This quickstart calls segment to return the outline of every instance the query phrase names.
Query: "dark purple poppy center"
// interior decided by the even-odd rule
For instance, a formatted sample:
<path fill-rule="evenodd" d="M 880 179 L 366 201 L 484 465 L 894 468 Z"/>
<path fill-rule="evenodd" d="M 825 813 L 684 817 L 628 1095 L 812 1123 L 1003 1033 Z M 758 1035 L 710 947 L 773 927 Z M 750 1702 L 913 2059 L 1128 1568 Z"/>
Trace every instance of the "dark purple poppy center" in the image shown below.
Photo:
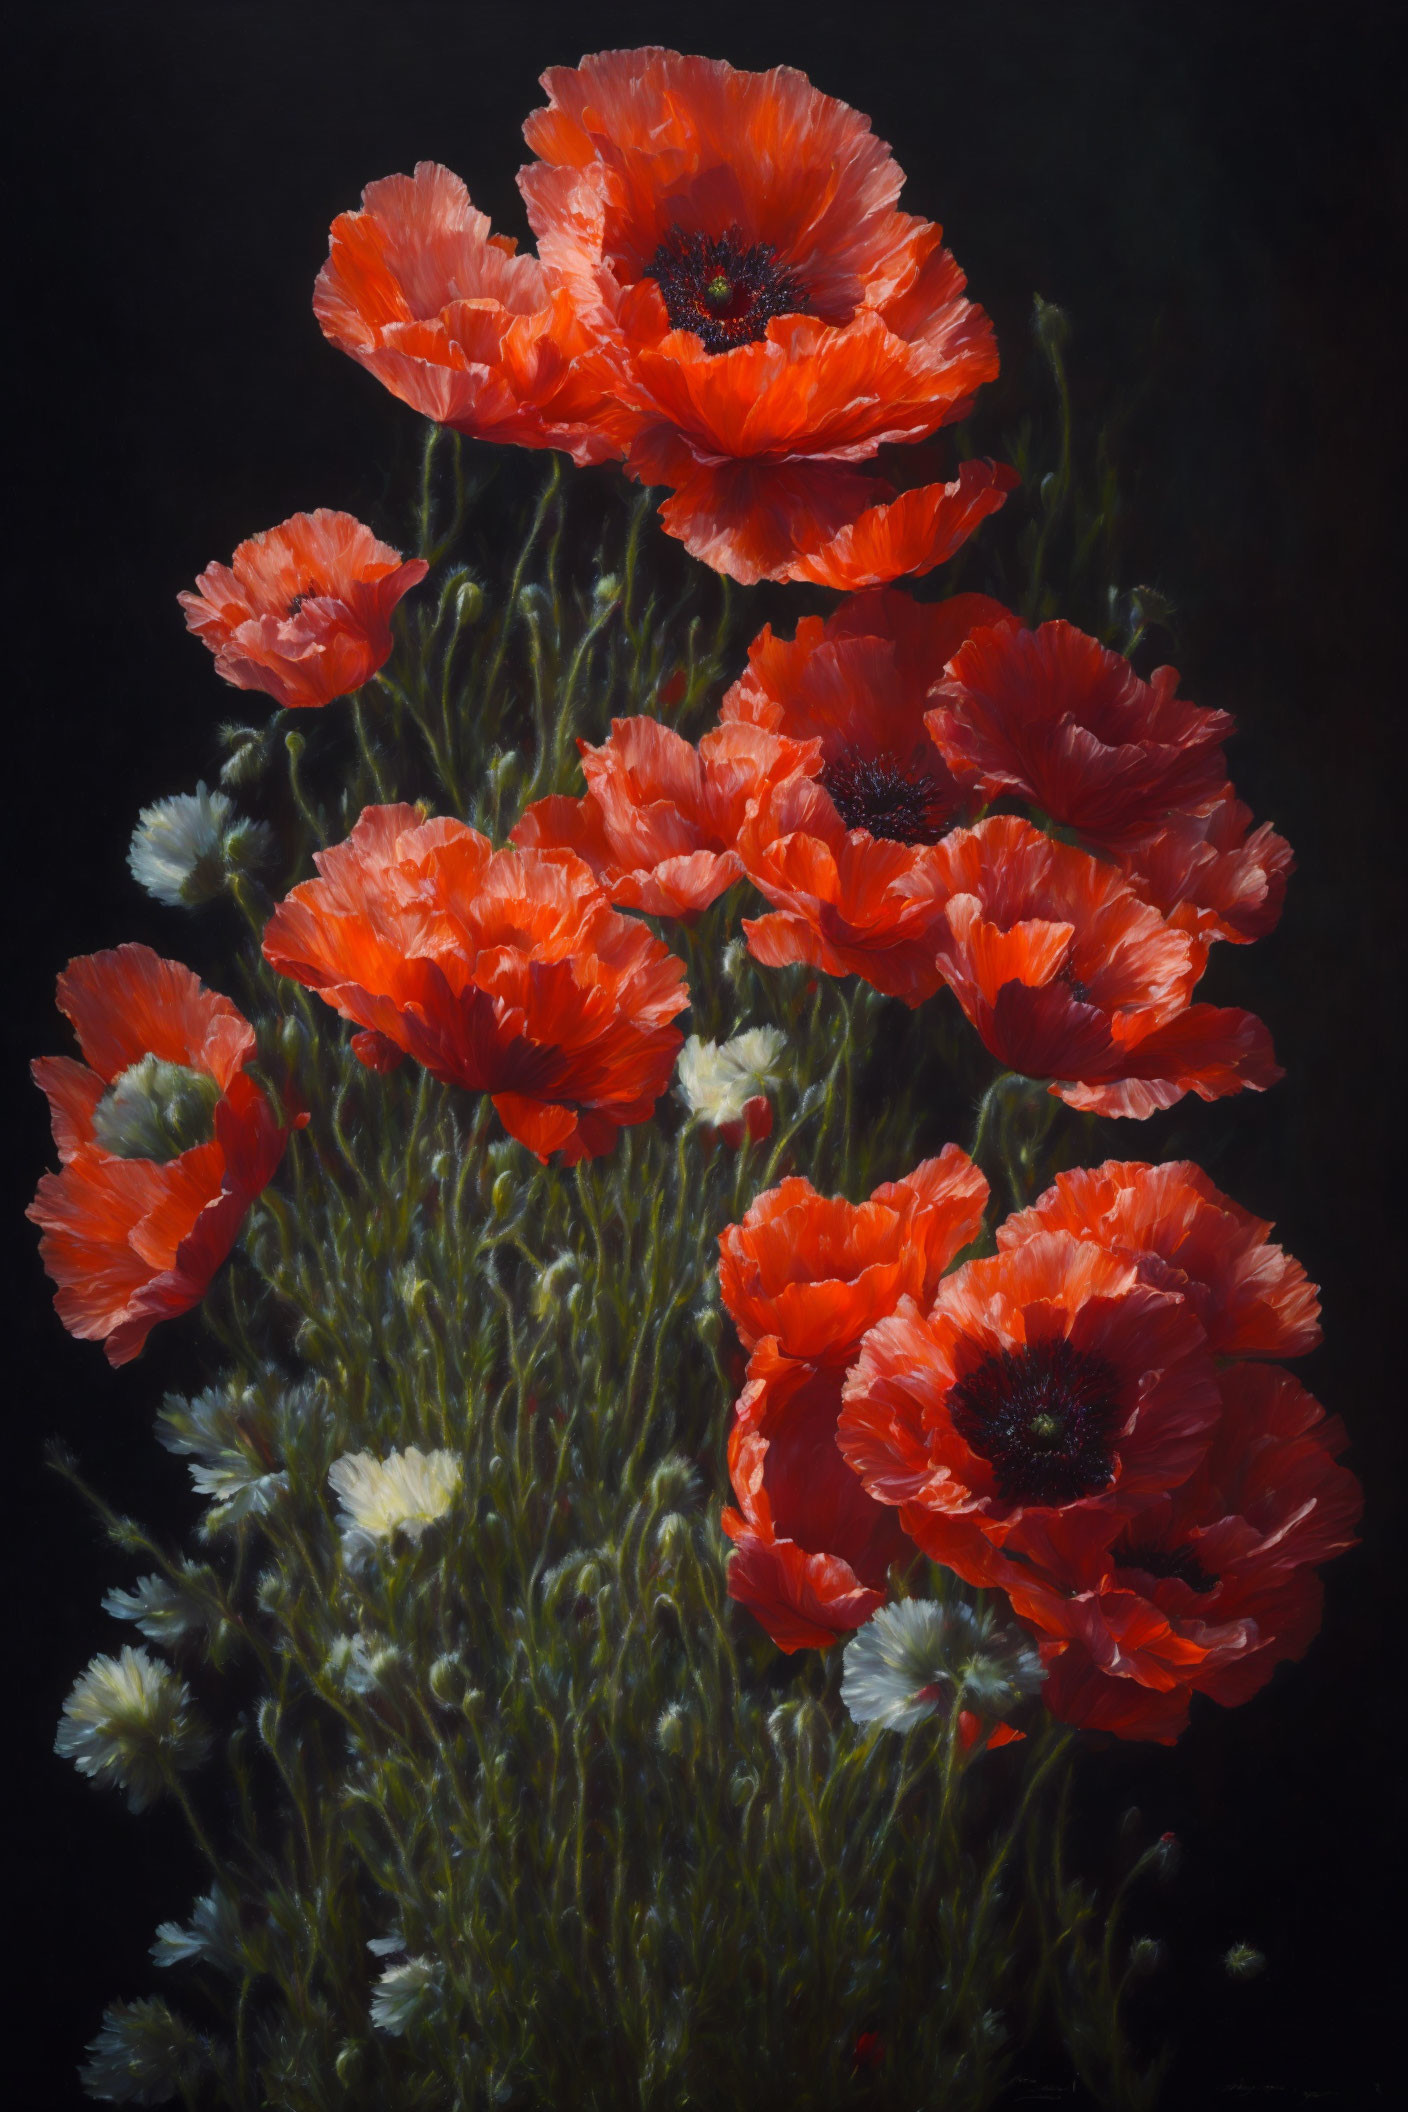
<path fill-rule="evenodd" d="M 970 1448 L 991 1463 L 1002 1500 L 1022 1504 L 1064 1504 L 1098 1492 L 1109 1484 L 1115 1468 L 1114 1435 L 1123 1420 L 1116 1373 L 1104 1360 L 1059 1338 L 988 1356 L 949 1390 L 948 1409 L 954 1426 Z"/>
<path fill-rule="evenodd" d="M 742 344 L 762 339 L 772 317 L 804 311 L 808 305 L 805 289 L 795 275 L 780 263 L 775 250 L 767 243 L 746 244 L 736 227 L 717 238 L 673 228 L 661 242 L 643 275 L 656 279 L 672 328 L 693 332 L 711 353 L 726 352 Z"/>
<path fill-rule="evenodd" d="M 1114 1549 L 1112 1561 L 1121 1570 L 1135 1569 L 1156 1580 L 1177 1579 L 1197 1593 L 1207 1593 L 1216 1588 L 1218 1579 L 1201 1565 L 1190 1547 L 1165 1548 L 1143 1543 L 1125 1542 Z"/>
<path fill-rule="evenodd" d="M 848 829 L 864 829 L 875 837 L 910 844 L 935 844 L 946 834 L 951 819 L 945 786 L 919 762 L 906 762 L 891 752 L 872 757 L 844 754 L 826 763 L 819 780 Z"/>

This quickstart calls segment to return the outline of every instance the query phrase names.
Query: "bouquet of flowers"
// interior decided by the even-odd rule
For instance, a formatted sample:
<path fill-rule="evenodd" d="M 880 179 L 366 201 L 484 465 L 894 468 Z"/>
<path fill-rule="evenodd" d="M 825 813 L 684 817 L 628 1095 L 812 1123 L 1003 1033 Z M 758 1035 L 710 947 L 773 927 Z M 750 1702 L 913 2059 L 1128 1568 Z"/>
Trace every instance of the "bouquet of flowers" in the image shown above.
<path fill-rule="evenodd" d="M 1213 948 L 1253 943 L 1278 920 L 1293 855 L 1228 781 L 1229 717 L 1181 698 L 1174 668 L 1136 669 L 1159 598 L 1109 579 L 1110 473 L 1076 463 L 1059 310 L 1036 303 L 1057 418 L 1048 444 L 1026 423 L 1001 462 L 938 443 L 998 372 L 995 334 L 934 223 L 899 209 L 900 170 L 865 118 L 804 78 L 646 48 L 549 71 L 519 179 L 538 253 L 520 256 L 438 164 L 374 182 L 336 223 L 312 304 L 325 336 L 427 423 L 421 476 L 392 542 L 327 508 L 256 533 L 180 599 L 220 678 L 268 705 L 221 729 L 220 781 L 141 812 L 130 869 L 177 916 L 223 898 L 243 921 L 225 992 L 136 943 L 69 962 L 57 991 L 82 1053 L 38 1060 L 60 1160 L 31 1205 L 62 1323 L 124 1364 L 157 1326 L 199 1309 L 213 1346 L 207 1386 L 156 1407 L 156 1440 L 187 1460 L 204 1512 L 184 1550 L 87 1492 L 132 1567 L 103 1608 L 139 1636 L 98 1653 L 65 1702 L 57 1749 L 137 1809 L 175 1799 L 209 1868 L 209 1887 L 152 1948 L 176 1992 L 112 2006 L 82 2070 L 90 2094 L 117 2103 L 296 2108 L 992 2105 L 1025 2044 L 1054 2043 L 1102 2104 L 1151 2105 L 1160 2067 L 1126 2035 L 1127 1995 L 1158 1955 L 1125 1912 L 1177 1854 L 1172 1837 L 1133 1842 L 1114 1890 L 1073 1869 L 1067 1818 L 1083 1748 L 1098 1739 L 1176 1741 L 1193 1707 L 1246 1703 L 1318 1630 L 1321 1564 L 1351 1543 L 1361 1501 L 1339 1428 L 1286 1366 L 1320 1339 L 1315 1288 L 1260 1221 L 1187 1157 L 1152 1163 L 1114 1122 L 1275 1085 L 1280 1073 L 1262 1020 L 1196 996 Z"/>

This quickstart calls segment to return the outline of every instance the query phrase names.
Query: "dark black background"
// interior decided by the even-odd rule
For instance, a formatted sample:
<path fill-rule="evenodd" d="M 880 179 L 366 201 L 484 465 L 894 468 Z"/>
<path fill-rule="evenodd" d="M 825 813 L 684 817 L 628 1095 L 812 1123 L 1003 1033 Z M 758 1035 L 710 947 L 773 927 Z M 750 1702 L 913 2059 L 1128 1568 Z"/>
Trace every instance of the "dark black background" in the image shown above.
<path fill-rule="evenodd" d="M 941 220 L 1006 348 L 1020 348 L 1034 289 L 1068 309 L 1081 414 L 1131 398 L 1122 447 L 1128 509 L 1125 579 L 1157 582 L 1181 605 L 1177 653 L 1189 695 L 1238 714 L 1238 785 L 1297 845 L 1301 866 L 1275 937 L 1224 962 L 1219 993 L 1267 1016 L 1289 1077 L 1263 1101 L 1242 1103 L 1217 1178 L 1269 1217 L 1325 1288 L 1327 1341 L 1302 1374 L 1349 1426 L 1370 1501 L 1363 1546 L 1331 1572 L 1325 1632 L 1308 1659 L 1235 1716 L 1208 1709 L 1172 1755 L 1134 1747 L 1092 1763 L 1091 1854 L 1130 1798 L 1186 1840 L 1185 1875 L 1152 1915 L 1173 1945 L 1162 2018 L 1185 2044 L 1170 2103 L 1366 2106 L 1392 2089 L 1391 2022 L 1401 2013 L 1403 1593 L 1400 1582 L 1405 1263 L 1399 1208 L 1405 1053 L 1400 952 L 1405 276 L 1407 193 L 1396 6 L 1000 0 L 575 6 L 91 3 L 36 9 L 7 45 L 17 160 L 6 193 L 12 554 L 5 568 L 6 1003 L 5 1150 L 12 1179 L 8 1553 L 13 1865 L 8 1923 L 24 1949 L 4 2067 L 33 2107 L 75 2104 L 72 2068 L 107 1999 L 152 1990 L 146 1951 L 156 1919 L 182 1913 L 203 1880 L 172 1820 L 130 1817 L 49 1754 L 62 1695 L 91 1652 L 121 1640 L 97 1599 L 131 1570 L 38 1463 L 44 1438 L 62 1432 L 110 1495 L 171 1525 L 185 1516 L 181 1475 L 149 1437 L 160 1388 L 198 1376 L 199 1329 L 169 1328 L 122 1374 L 59 1330 L 21 1210 L 50 1151 L 27 1056 L 65 1046 L 51 981 L 67 956 L 138 937 L 213 971 L 228 932 L 156 908 L 127 876 L 123 855 L 138 805 L 212 774 L 214 724 L 231 706 L 172 599 L 205 563 L 299 507 L 348 506 L 387 532 L 386 473 L 412 446 L 414 419 L 320 339 L 308 303 L 330 221 L 372 179 L 430 156 L 455 167 L 500 228 L 527 236 L 513 181 L 539 69 L 608 45 L 664 40 L 754 67 L 786 61 L 870 115 L 909 173 L 906 207 Z M 1218 1952 L 1243 1937 L 1269 1953 L 1268 1976 L 1238 1991 L 1219 1977 Z"/>

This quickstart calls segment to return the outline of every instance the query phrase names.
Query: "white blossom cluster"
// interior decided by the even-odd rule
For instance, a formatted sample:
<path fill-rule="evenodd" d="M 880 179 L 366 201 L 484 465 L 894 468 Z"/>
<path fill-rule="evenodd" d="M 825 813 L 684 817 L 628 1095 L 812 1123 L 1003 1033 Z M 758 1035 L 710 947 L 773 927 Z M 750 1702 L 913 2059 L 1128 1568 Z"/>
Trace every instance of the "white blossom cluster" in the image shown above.
<path fill-rule="evenodd" d="M 350 1563 L 361 1560 L 398 1532 L 417 1541 L 429 1525 L 449 1512 L 462 1480 L 462 1462 L 455 1453 L 442 1449 L 425 1453 L 413 1445 L 379 1460 L 368 1452 L 344 1455 L 330 1466 L 327 1477 L 340 1501 L 343 1554 Z"/>
<path fill-rule="evenodd" d="M 1001 1627 L 991 1608 L 913 1599 L 881 1608 L 857 1632 L 844 1651 L 842 1700 L 853 1720 L 905 1732 L 931 1715 L 945 1715 L 964 1705 L 987 1718 L 1004 1718 L 1040 1686 L 1046 1675 L 1037 1651 L 1015 1632 Z"/>
<path fill-rule="evenodd" d="M 750 1029 L 722 1043 L 702 1040 L 698 1035 L 688 1037 L 677 1061 L 677 1090 L 691 1114 L 714 1127 L 741 1120 L 748 1100 L 768 1096 L 776 1089 L 785 1037 L 778 1029 L 765 1027 Z"/>

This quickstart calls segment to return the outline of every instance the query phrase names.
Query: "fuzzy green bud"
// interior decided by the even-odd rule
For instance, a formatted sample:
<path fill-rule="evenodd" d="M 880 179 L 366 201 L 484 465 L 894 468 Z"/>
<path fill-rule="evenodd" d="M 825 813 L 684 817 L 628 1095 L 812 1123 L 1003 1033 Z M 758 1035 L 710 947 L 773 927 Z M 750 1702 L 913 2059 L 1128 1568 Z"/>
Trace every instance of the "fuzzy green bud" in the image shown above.
<path fill-rule="evenodd" d="M 665 1562 L 676 1560 L 688 1550 L 692 1537 L 690 1522 L 687 1517 L 676 1511 L 670 1511 L 662 1518 L 655 1534 L 657 1551 Z"/>
<path fill-rule="evenodd" d="M 511 1209 L 517 1183 L 513 1174 L 506 1170 L 498 1175 L 494 1182 L 491 1192 L 491 1205 L 495 1216 L 501 1219 L 507 1215 Z"/>
<path fill-rule="evenodd" d="M 680 1703 L 671 1703 L 658 1717 L 655 1730 L 655 1741 L 659 1749 L 673 1757 L 681 1757 L 692 1743 L 687 1713 Z"/>
<path fill-rule="evenodd" d="M 1237 1981 L 1248 1981 L 1258 1977 L 1266 1970 L 1267 1962 L 1264 1954 L 1253 1946 L 1244 1942 L 1239 1942 L 1230 1947 L 1224 1955 L 1222 1962 L 1224 1970 L 1229 1977 Z"/>
<path fill-rule="evenodd" d="M 93 1136 L 102 1149 L 120 1158 L 167 1162 L 214 1137 L 214 1111 L 220 1100 L 220 1086 L 209 1074 L 147 1054 L 113 1080 L 92 1113 Z"/>
<path fill-rule="evenodd" d="M 431 1692 L 436 1700 L 448 1706 L 453 1706 L 459 1698 L 464 1681 L 464 1671 L 460 1660 L 452 1655 L 443 1654 L 434 1660 L 429 1670 L 428 1681 Z"/>

